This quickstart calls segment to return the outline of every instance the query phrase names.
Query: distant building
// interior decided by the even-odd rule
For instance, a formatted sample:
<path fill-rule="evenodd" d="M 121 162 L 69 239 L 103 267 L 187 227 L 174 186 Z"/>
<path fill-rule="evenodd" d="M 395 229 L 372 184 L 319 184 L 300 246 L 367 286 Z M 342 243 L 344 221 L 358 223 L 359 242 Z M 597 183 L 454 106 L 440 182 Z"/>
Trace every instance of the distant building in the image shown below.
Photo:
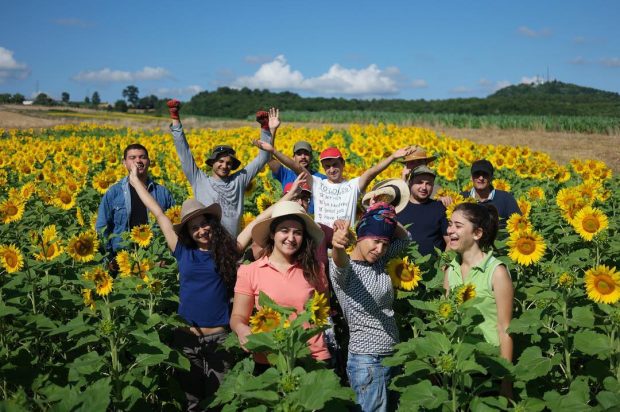
<path fill-rule="evenodd" d="M 25 100 L 21 103 L 24 105 L 33 105 L 33 101 L 31 100 Z"/>

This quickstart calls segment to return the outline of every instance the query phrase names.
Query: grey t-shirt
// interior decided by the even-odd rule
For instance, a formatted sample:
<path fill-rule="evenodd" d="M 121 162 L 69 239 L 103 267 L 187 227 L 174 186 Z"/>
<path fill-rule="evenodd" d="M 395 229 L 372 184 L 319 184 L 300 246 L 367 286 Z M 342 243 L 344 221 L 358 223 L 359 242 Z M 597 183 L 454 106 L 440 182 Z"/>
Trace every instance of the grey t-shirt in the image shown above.
<path fill-rule="evenodd" d="M 207 206 L 213 203 L 218 203 L 222 210 L 222 217 L 221 222 L 231 235 L 236 236 L 239 230 L 239 222 L 243 213 L 244 193 L 248 184 L 270 159 L 270 153 L 259 149 L 259 154 L 245 167 L 232 174 L 225 179 L 221 179 L 208 175 L 198 167 L 191 153 L 188 143 L 181 125 L 176 126 L 172 125 L 171 130 L 176 151 L 180 159 L 183 171 L 191 185 L 196 199 Z M 272 144 L 272 136 L 268 130 L 261 129 L 261 140 Z"/>

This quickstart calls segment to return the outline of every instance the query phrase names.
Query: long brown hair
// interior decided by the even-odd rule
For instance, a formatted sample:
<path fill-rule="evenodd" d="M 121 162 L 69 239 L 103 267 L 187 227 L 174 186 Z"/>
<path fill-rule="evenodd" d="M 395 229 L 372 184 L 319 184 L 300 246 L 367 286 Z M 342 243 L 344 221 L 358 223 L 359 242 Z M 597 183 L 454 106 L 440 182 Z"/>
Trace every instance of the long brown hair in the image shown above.
<path fill-rule="evenodd" d="M 304 221 L 296 215 L 285 215 L 277 218 L 272 221 L 270 225 L 270 235 L 274 235 L 276 227 L 281 223 L 287 220 L 293 220 L 300 223 L 303 228 L 303 238 L 300 246 L 293 256 L 293 258 L 301 267 L 306 281 L 316 289 L 320 291 L 325 288 L 324 280 L 320 276 L 320 264 L 316 257 L 316 250 L 317 246 L 307 230 Z M 260 257 L 269 256 L 273 253 L 274 247 L 274 239 L 269 235 L 266 246 L 263 249 Z"/>
<path fill-rule="evenodd" d="M 204 214 L 211 229 L 211 246 L 210 250 L 213 254 L 217 271 L 222 278 L 229 292 L 233 290 L 236 282 L 237 268 L 237 262 L 242 255 L 239 251 L 237 242 L 223 226 L 217 218 L 209 214 Z M 179 233 L 179 239 L 183 244 L 189 248 L 196 249 L 198 246 L 190 234 L 187 223 Z"/>

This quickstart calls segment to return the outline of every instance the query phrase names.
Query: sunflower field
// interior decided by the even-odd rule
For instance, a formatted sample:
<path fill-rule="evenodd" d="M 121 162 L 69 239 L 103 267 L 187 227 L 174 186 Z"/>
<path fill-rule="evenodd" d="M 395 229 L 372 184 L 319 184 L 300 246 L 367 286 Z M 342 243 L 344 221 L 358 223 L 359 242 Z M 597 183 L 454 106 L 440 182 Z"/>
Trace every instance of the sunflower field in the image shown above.
<path fill-rule="evenodd" d="M 476 290 L 467 284 L 447 297 L 443 296 L 441 266 L 451 259 L 450 252 L 421 257 L 414 244 L 405 255 L 387 264 L 397 292 L 395 307 L 402 341 L 388 362 L 400 368 L 391 388 L 399 395 L 399 410 L 475 411 L 498 410 L 537 411 L 617 411 L 620 404 L 620 241 L 618 237 L 620 184 L 608 166 L 597 160 L 575 159 L 566 165 L 557 164 L 548 155 L 522 147 L 483 145 L 439 135 L 428 129 L 381 124 L 335 129 L 327 126 L 320 129 L 281 127 L 275 144 L 282 153 L 291 153 L 295 141 L 308 140 L 317 151 L 332 145 L 340 148 L 347 160 L 345 175 L 353 178 L 401 146 L 419 145 L 439 158 L 433 164 L 443 196 L 452 196 L 455 205 L 465 201 L 458 192 L 469 188 L 469 167 L 473 161 L 485 157 L 496 167 L 495 187 L 513 192 L 523 215 L 513 215 L 497 239 L 495 255 L 508 265 L 515 289 L 514 313 L 510 328 L 515 345 L 513 364 L 501 359 L 476 328 L 482 319 L 475 307 Z M 93 230 L 99 203 L 106 190 L 127 173 L 121 162 L 123 148 L 137 141 L 148 148 L 151 160 L 150 175 L 171 190 L 179 206 L 192 193 L 176 156 L 171 135 L 160 129 L 145 130 L 82 123 L 48 129 L 0 130 L 0 410 L 180 410 L 184 396 L 174 376 L 173 369 L 189 369 L 187 358 L 169 346 L 172 330 L 183 323 L 176 313 L 178 302 L 177 266 L 154 222 L 122 235 L 127 250 L 118 255 L 119 276 L 111 277 L 101 248 L 106 241 Z M 256 315 L 251 345 L 280 354 L 274 370 L 253 381 L 249 357 L 240 361 L 218 393 L 214 402 L 228 410 L 316 410 L 351 404 L 353 394 L 332 373 L 306 362 L 303 341 L 327 327 L 316 316 L 325 311 L 323 297 L 315 296 L 293 326 L 285 321 L 286 310 L 262 298 L 270 312 Z M 251 141 L 259 135 L 256 127 L 227 130 L 197 129 L 186 132 L 196 163 L 203 166 L 213 145 L 230 144 L 244 165 L 258 153 Z M 246 190 L 246 223 L 280 197 L 281 190 L 265 168 Z M 512 399 L 499 396 L 497 390 L 502 380 L 512 382 Z M 401 166 L 394 163 L 378 179 L 400 177 Z M 172 220 L 179 221 L 180 207 L 167 211 Z M 303 321 L 317 324 L 309 331 L 298 325 Z M 270 318 L 274 328 L 262 327 Z"/>

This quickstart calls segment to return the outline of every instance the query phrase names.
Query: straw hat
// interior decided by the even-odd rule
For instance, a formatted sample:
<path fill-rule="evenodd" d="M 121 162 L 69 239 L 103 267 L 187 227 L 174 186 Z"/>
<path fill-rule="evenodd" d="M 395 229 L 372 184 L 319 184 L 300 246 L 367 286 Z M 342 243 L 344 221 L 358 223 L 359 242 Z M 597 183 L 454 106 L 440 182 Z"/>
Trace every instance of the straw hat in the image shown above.
<path fill-rule="evenodd" d="M 418 146 L 412 146 L 413 152 L 403 158 L 399 159 L 401 163 L 406 163 L 410 161 L 417 160 L 419 160 L 426 159 L 428 163 L 436 159 L 436 156 L 428 156 L 426 150 Z"/>
<path fill-rule="evenodd" d="M 400 213 L 408 204 L 410 195 L 410 190 L 406 182 L 401 179 L 389 179 L 380 182 L 375 185 L 370 192 L 367 193 L 363 196 L 361 204 L 365 211 L 370 206 L 370 200 L 375 196 L 386 195 L 390 198 L 386 202 L 394 206 L 396 213 Z"/>
<path fill-rule="evenodd" d="M 253 241 L 261 247 L 265 247 L 270 236 L 270 226 L 273 221 L 279 217 L 292 215 L 300 218 L 303 220 L 306 230 L 317 245 L 323 240 L 324 234 L 320 227 L 305 211 L 299 203 L 291 201 L 282 201 L 275 204 L 273 209 L 271 218 L 267 219 L 256 224 L 251 231 Z"/>
<path fill-rule="evenodd" d="M 220 220 L 222 214 L 220 205 L 216 203 L 211 204 L 210 206 L 206 207 L 200 202 L 194 198 L 191 198 L 184 201 L 181 210 L 181 222 L 172 226 L 174 230 L 179 236 L 181 234 L 186 223 L 193 218 L 205 214 L 211 215 Z"/>

